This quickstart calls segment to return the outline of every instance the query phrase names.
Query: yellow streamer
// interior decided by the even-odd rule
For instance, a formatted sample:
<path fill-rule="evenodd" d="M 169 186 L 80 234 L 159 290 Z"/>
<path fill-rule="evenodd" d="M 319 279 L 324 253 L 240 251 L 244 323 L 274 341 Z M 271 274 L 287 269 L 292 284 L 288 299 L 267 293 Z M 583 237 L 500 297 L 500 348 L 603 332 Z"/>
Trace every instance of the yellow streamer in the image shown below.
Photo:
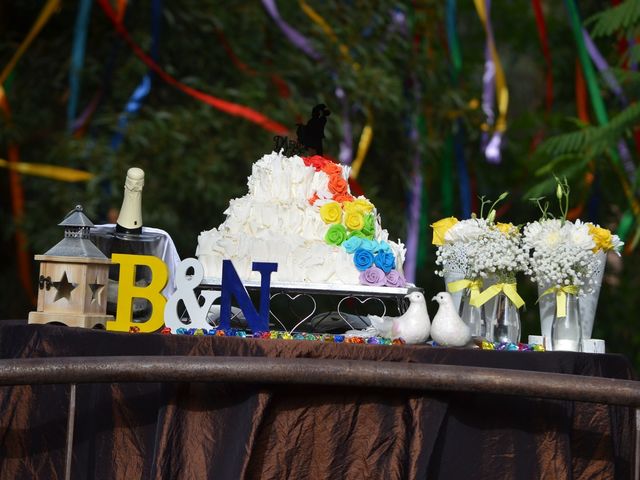
<path fill-rule="evenodd" d="M 463 279 L 463 280 L 454 281 L 447 284 L 447 288 L 449 292 L 454 293 L 460 291 L 464 289 L 469 289 L 470 293 L 470 304 L 473 305 L 477 302 L 477 298 L 484 283 L 480 279 L 476 280 Z"/>
<path fill-rule="evenodd" d="M 315 23 L 319 26 L 324 33 L 335 43 L 339 43 L 339 49 L 343 59 L 349 62 L 356 71 L 361 67 L 356 63 L 352 59 L 347 46 L 344 44 L 339 42 L 338 38 L 334 31 L 321 15 L 316 12 L 305 0 L 299 0 L 299 4 L 304 13 Z"/>
<path fill-rule="evenodd" d="M 506 129 L 506 121 L 509 99 L 509 93 L 507 87 L 504 73 L 492 36 L 490 37 L 487 22 L 487 14 L 484 0 L 474 0 L 475 6 L 487 36 L 490 52 L 495 68 L 495 86 L 498 109 L 498 116 L 495 129 L 499 132 L 504 132 Z"/>
<path fill-rule="evenodd" d="M 92 173 L 71 168 L 52 165 L 19 162 L 17 163 L 12 163 L 0 158 L 0 167 L 16 171 L 22 174 L 38 176 L 60 181 L 71 182 L 76 182 L 87 181 L 94 177 Z"/>
<path fill-rule="evenodd" d="M 566 299 L 567 294 L 577 295 L 579 291 L 578 287 L 571 285 L 567 286 L 559 287 L 557 286 L 551 287 L 544 292 L 541 297 L 545 295 L 555 293 L 556 297 L 556 317 L 561 318 L 566 316 Z"/>
<path fill-rule="evenodd" d="M 48 21 L 51 16 L 60 8 L 60 0 L 48 0 L 30 31 L 9 62 L 4 68 L 0 74 L 0 84 L 3 84 L 14 68 L 19 59 L 25 52 L 36 37 Z"/>
<path fill-rule="evenodd" d="M 359 173 L 368 151 L 373 137 L 373 129 L 369 118 L 361 134 L 356 155 L 356 157 L 352 163 L 350 175 L 354 180 L 358 177 Z"/>
<path fill-rule="evenodd" d="M 499 283 L 489 287 L 477 296 L 475 302 L 469 302 L 474 306 L 479 307 L 503 291 L 507 297 L 511 300 L 514 305 L 518 308 L 522 307 L 525 303 L 523 299 L 518 295 L 516 287 L 516 283 Z"/>

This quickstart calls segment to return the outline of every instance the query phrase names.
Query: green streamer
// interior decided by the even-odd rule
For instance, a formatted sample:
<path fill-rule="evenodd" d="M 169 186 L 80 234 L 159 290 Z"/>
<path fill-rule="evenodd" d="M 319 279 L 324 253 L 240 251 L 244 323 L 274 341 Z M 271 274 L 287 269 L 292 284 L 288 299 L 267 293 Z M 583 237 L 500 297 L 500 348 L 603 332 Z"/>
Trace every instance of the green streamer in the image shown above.
<path fill-rule="evenodd" d="M 451 216 L 454 214 L 453 199 L 454 195 L 453 180 L 453 155 L 454 151 L 453 146 L 453 135 L 449 134 L 446 141 L 443 154 L 441 177 L 442 182 L 441 186 L 443 217 Z"/>
<path fill-rule="evenodd" d="M 573 32 L 577 46 L 579 58 L 584 72 L 593 108 L 599 124 L 604 125 L 608 123 L 608 117 L 598 84 L 594 68 L 589 57 L 584 40 L 582 30 L 582 26 L 575 0 L 564 0 L 569 12 L 570 19 Z"/>
<path fill-rule="evenodd" d="M 587 51 L 583 35 L 583 29 L 578 10 L 575 0 L 565 0 L 565 4 L 568 10 L 572 29 L 577 46 L 579 59 L 582 66 L 593 109 L 598 123 L 602 126 L 609 123 L 608 115 L 604 103 L 598 84 L 594 68 Z M 626 239 L 633 225 L 634 220 L 634 216 L 630 210 L 627 210 L 622 217 L 616 233 L 622 240 Z M 621 161 L 618 153 L 612 150 L 608 150 L 607 153 L 612 158 L 614 168 L 619 170 L 621 166 Z M 628 199 L 631 205 L 633 199 Z"/>

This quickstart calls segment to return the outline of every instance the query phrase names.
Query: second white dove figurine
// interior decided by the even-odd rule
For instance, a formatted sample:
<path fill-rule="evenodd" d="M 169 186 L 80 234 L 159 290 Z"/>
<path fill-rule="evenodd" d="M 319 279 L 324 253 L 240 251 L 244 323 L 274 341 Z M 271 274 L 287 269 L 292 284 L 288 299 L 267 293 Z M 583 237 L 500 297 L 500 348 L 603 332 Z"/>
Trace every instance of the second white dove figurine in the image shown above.
<path fill-rule="evenodd" d="M 426 306 L 426 301 L 424 296 L 420 291 L 415 291 L 405 296 L 410 300 L 410 304 L 407 310 L 399 317 L 382 317 L 371 315 L 368 316 L 374 328 L 380 336 L 395 338 L 401 338 L 408 344 L 415 344 L 424 343 L 428 340 L 430 331 L 430 320 Z"/>
<path fill-rule="evenodd" d="M 438 344 L 443 346 L 462 347 L 467 345 L 471 339 L 471 334 L 469 326 L 462 321 L 455 308 L 453 300 L 451 296 L 448 292 L 439 292 L 432 300 L 438 301 L 439 307 L 431 326 L 431 338 Z"/>

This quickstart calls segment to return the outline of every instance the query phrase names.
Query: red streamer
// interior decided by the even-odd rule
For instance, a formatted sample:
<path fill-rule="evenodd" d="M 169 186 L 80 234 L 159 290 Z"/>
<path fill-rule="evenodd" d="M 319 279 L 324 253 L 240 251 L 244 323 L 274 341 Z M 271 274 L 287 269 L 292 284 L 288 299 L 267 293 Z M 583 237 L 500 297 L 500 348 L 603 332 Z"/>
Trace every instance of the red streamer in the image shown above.
<path fill-rule="evenodd" d="M 576 96 L 576 102 L 578 118 L 586 124 L 590 123 L 588 111 L 586 83 L 579 60 L 576 60 L 575 70 L 576 72 L 575 88 Z"/>
<path fill-rule="evenodd" d="M 545 60 L 546 67 L 545 82 L 546 86 L 545 97 L 545 102 L 546 112 L 550 114 L 553 103 L 553 86 L 552 63 L 549 45 L 548 41 L 546 25 L 544 19 L 542 8 L 540 0 L 532 0 L 536 21 L 537 28 L 543 55 Z"/>
<path fill-rule="evenodd" d="M 532 4 L 535 16 L 537 29 L 541 47 L 545 62 L 546 69 L 545 78 L 545 114 L 548 115 L 551 113 L 553 102 L 553 87 L 552 64 L 546 26 L 540 0 L 532 0 Z M 533 140 L 531 149 L 534 150 L 544 137 L 544 129 L 541 129 L 535 136 Z"/>
<path fill-rule="evenodd" d="M 167 73 L 159 66 L 135 43 L 122 23 L 118 19 L 117 15 L 112 8 L 108 0 L 96 0 L 119 34 L 132 50 L 135 55 L 161 78 L 161 79 L 190 96 L 198 100 L 230 115 L 243 118 L 255 124 L 268 131 L 278 134 L 285 134 L 289 131 L 287 127 L 248 107 L 244 106 L 218 98 L 188 86 L 179 81 Z"/>
<path fill-rule="evenodd" d="M 22 227 L 22 223 L 24 218 L 24 192 L 21 181 L 21 175 L 16 171 L 12 169 L 8 171 L 12 211 L 15 223 L 16 258 L 17 262 L 19 280 L 26 294 L 29 301 L 34 305 L 36 304 L 36 297 L 33 288 L 31 276 L 31 259 L 28 253 L 28 241 L 26 233 Z M 18 146 L 12 142 L 8 144 L 7 160 L 11 163 L 19 163 L 20 159 Z M 7 98 L 0 91 L 0 108 L 8 122 L 11 117 L 11 112 Z"/>

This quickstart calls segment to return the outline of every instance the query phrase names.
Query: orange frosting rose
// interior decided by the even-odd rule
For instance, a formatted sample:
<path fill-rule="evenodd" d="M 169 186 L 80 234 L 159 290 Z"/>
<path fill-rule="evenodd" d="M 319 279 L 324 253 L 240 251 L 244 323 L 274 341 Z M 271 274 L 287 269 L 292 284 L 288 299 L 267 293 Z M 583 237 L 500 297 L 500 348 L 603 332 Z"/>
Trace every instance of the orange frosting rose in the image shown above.
<path fill-rule="evenodd" d="M 322 171 L 326 173 L 330 176 L 335 175 L 341 175 L 342 173 L 342 168 L 339 164 L 329 161 L 322 166 Z"/>
<path fill-rule="evenodd" d="M 328 187 L 329 191 L 335 195 L 338 194 L 346 194 L 348 191 L 348 185 L 346 180 L 342 176 L 338 175 L 331 175 L 329 179 Z"/>

